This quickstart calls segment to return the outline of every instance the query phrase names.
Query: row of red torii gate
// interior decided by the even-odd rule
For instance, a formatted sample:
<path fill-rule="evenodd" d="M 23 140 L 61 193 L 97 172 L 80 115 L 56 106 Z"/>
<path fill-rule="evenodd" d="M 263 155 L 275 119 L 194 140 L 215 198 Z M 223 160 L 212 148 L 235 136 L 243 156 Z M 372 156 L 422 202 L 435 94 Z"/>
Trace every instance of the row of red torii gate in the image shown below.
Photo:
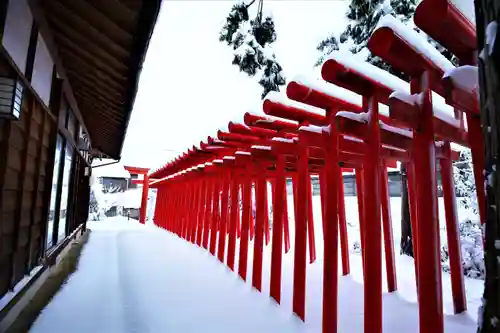
<path fill-rule="evenodd" d="M 322 207 L 324 253 L 323 282 L 323 332 L 337 332 L 339 238 L 343 275 L 350 274 L 342 172 L 355 169 L 360 222 L 364 283 L 364 331 L 372 333 L 382 332 L 382 254 L 385 256 L 389 292 L 397 290 L 386 166 L 395 166 L 398 161 L 405 164 L 408 174 L 408 185 L 418 298 L 420 332 L 439 333 L 444 331 L 443 315 L 436 174 L 436 162 L 441 173 L 455 312 L 466 311 L 466 306 L 452 169 L 452 162 L 458 154 L 449 147 L 453 143 L 471 148 L 481 221 L 485 220 L 485 186 L 482 173 L 484 167 L 483 144 L 477 95 L 476 36 L 474 22 L 451 0 L 425 0 L 418 6 L 414 20 L 417 26 L 457 56 L 462 66 L 456 68 L 420 35 L 391 16 L 383 17 L 367 44 L 371 52 L 411 78 L 410 84 L 374 66 L 341 53 L 333 53 L 320 68 L 323 80 L 300 78 L 288 83 L 286 91 L 287 98 L 271 93 L 264 101 L 262 114 L 245 113 L 242 123 L 230 122 L 227 131 L 219 130 L 216 138 L 210 138 L 149 175 L 149 185 L 158 190 L 154 223 L 207 250 L 246 280 L 248 260 L 249 238 L 253 238 L 252 286 L 260 291 L 262 286 L 263 246 L 271 244 L 270 296 L 279 303 L 281 294 L 282 253 L 291 248 L 290 231 L 286 200 L 286 178 L 292 178 L 294 193 L 294 231 L 293 311 L 304 321 L 305 315 L 307 248 L 312 263 L 316 258 L 311 195 L 311 175 L 319 175 Z M 272 184 L 273 226 L 269 224 L 267 182 Z M 252 186 L 255 186 L 255 225 L 252 216 Z M 235 249 L 239 240 L 239 254 Z"/>

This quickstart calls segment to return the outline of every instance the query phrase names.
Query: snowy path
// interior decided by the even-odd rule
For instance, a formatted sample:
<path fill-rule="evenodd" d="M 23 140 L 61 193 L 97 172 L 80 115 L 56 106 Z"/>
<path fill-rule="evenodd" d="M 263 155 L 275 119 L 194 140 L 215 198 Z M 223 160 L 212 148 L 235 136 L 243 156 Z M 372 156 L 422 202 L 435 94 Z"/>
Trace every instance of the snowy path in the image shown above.
<path fill-rule="evenodd" d="M 165 232 L 152 227 L 128 223 L 125 219 L 114 218 L 98 223 L 89 224 L 92 231 L 90 239 L 83 252 L 78 270 L 35 322 L 31 332 L 57 333 L 78 332 L 108 333 L 135 332 L 139 333 L 188 332 L 303 332 L 304 325 L 288 312 L 274 304 L 269 298 L 252 291 L 209 254 Z"/>
<path fill-rule="evenodd" d="M 292 315 L 293 257 L 293 237 L 291 250 L 283 258 L 282 305 L 278 307 L 269 297 L 270 252 L 271 244 L 264 248 L 263 289 L 261 294 L 252 290 L 250 282 L 245 283 L 207 252 L 151 225 L 144 226 L 119 218 L 88 224 L 92 231 L 90 239 L 83 251 L 79 269 L 69 280 L 67 284 L 42 313 L 36 322 L 31 332 L 39 333 L 134 332 L 140 333 L 187 332 L 321 332 L 322 276 L 322 232 L 319 205 L 315 204 L 315 223 L 318 260 L 307 266 L 307 300 L 305 325 Z M 398 291 L 391 294 L 384 293 L 384 333 L 418 333 L 418 314 L 413 261 L 410 257 L 396 255 Z M 339 278 L 339 333 L 363 333 L 363 293 L 361 259 L 359 253 L 350 253 L 351 275 Z M 453 317 L 449 274 L 443 272 L 443 294 L 446 332 L 461 333 L 475 332 L 475 321 L 483 284 L 481 280 L 465 278 L 469 312 Z M 350 242 L 359 237 L 354 214 L 348 214 L 352 224 L 348 227 Z M 247 277 L 251 277 L 254 244 L 250 241 L 249 261 Z M 392 207 L 394 221 L 398 219 L 397 200 Z M 394 237 L 398 239 L 399 228 L 396 222 Z M 350 201 L 348 211 L 357 211 Z"/>

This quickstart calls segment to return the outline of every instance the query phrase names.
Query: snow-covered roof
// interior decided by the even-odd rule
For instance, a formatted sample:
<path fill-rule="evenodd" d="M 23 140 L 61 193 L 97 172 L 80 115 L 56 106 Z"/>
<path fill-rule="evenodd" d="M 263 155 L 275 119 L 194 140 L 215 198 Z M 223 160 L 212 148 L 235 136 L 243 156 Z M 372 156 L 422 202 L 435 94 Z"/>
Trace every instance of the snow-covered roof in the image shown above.
<path fill-rule="evenodd" d="M 92 173 L 94 177 L 101 178 L 122 178 L 129 179 L 130 177 L 130 173 L 124 168 L 123 164 L 122 164 L 118 162 L 118 163 L 111 164 L 99 167 L 96 167 L 99 165 L 93 165 Z M 100 164 L 106 164 L 101 162 Z"/>

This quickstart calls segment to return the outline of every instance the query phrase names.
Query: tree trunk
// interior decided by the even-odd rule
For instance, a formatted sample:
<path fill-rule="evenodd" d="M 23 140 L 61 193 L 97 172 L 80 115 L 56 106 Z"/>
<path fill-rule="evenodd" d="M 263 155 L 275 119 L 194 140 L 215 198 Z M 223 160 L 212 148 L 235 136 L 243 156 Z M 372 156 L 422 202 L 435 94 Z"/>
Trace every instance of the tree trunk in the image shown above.
<path fill-rule="evenodd" d="M 412 233 L 411 229 L 410 212 L 408 198 L 408 187 L 406 169 L 402 163 L 400 168 L 401 176 L 401 232 L 400 253 L 413 257 Z"/>
<path fill-rule="evenodd" d="M 480 310 L 478 332 L 483 333 L 500 332 L 500 245 L 500 209 L 496 209 L 500 206 L 500 180 L 497 172 L 498 164 L 497 160 L 500 152 L 500 71 L 500 43 L 494 43 L 493 53 L 489 54 L 485 38 L 486 27 L 493 21 L 499 22 L 500 2 L 496 0 L 475 0 L 478 47 L 480 52 L 485 48 L 483 59 L 479 61 L 479 76 L 481 116 L 481 120 L 485 142 L 485 158 L 486 164 L 484 172 L 486 182 L 487 202 L 487 213 L 484 231 L 485 243 L 485 265 L 486 269 L 485 286 L 483 297 L 483 304 Z"/>

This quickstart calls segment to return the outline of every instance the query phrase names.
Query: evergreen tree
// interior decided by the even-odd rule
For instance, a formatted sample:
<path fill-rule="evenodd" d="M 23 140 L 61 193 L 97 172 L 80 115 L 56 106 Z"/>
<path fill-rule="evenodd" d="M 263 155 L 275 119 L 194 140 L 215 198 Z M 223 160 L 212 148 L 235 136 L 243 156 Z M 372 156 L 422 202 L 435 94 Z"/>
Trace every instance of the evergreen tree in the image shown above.
<path fill-rule="evenodd" d="M 453 170 L 455 189 L 458 201 L 461 207 L 472 212 L 474 215 L 478 216 L 478 206 L 475 183 L 472 165 L 472 157 L 470 149 L 466 149 L 460 152 L 459 160 L 454 163 Z"/>
<path fill-rule="evenodd" d="M 264 88 L 261 98 L 265 97 L 269 91 L 280 91 L 280 86 L 285 85 L 286 81 L 281 65 L 277 61 L 275 55 L 270 51 L 269 46 L 276 41 L 277 36 L 273 19 L 269 16 L 264 18 L 262 12 L 263 4 L 263 0 L 259 0 L 257 14 L 255 18 L 251 20 L 249 15 L 248 8 L 257 2 L 254 0 L 247 4 L 243 2 L 233 6 L 219 35 L 219 40 L 225 43 L 233 49 L 234 55 L 232 64 L 238 66 L 241 71 L 252 77 L 258 74 L 260 75 L 258 83 Z"/>
<path fill-rule="evenodd" d="M 367 48 L 367 43 L 371 35 L 382 17 L 389 14 L 393 16 L 400 21 L 407 24 L 411 23 L 416 7 L 421 0 L 351 0 L 348 11 L 346 15 L 350 22 L 340 35 L 338 41 L 334 34 L 326 38 L 317 46 L 317 50 L 322 53 L 315 65 L 320 65 L 331 52 L 344 47 L 354 54 L 363 53 L 367 53 L 367 61 L 372 64 L 387 71 L 396 76 L 407 81 L 409 78 L 402 73 L 394 69 L 388 64 L 378 57 L 371 54 Z M 454 56 L 432 39 L 427 37 L 428 41 L 448 59 L 455 61 Z M 415 30 L 420 31 L 415 26 Z"/>

